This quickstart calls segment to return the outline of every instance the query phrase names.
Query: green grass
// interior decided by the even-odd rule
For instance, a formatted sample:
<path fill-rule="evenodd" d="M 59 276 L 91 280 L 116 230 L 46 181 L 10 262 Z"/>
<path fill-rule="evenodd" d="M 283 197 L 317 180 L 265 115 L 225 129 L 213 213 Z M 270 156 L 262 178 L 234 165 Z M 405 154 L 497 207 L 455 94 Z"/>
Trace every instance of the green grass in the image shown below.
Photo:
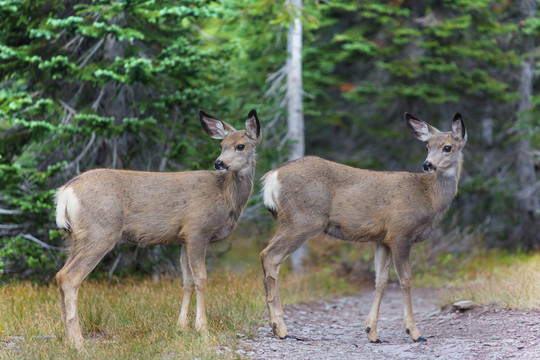
<path fill-rule="evenodd" d="M 183 333 L 176 328 L 182 293 L 180 280 L 166 280 L 156 283 L 148 279 L 140 280 L 124 279 L 109 287 L 105 281 L 97 280 L 85 281 L 81 288 L 79 300 L 79 313 L 83 332 L 87 345 L 83 358 L 94 359 L 152 359 L 156 358 L 185 359 L 192 358 L 203 359 L 224 358 L 216 353 L 219 346 L 226 346 L 234 350 L 238 343 L 237 333 L 253 336 L 259 326 L 267 326 L 261 266 L 252 266 L 240 273 L 223 268 L 210 272 L 207 302 L 210 334 L 203 336 L 193 331 Z M 27 359 L 80 359 L 81 355 L 66 346 L 63 341 L 64 332 L 59 313 L 59 294 L 55 285 L 37 285 L 26 282 L 14 282 L 0 288 L 0 358 Z M 301 276 L 289 274 L 283 270 L 280 285 L 284 304 L 310 302 L 356 291 L 352 286 L 332 276 L 324 270 Z M 195 304 L 192 304 L 191 320 L 194 320 Z M 229 352 L 227 357 L 235 358 L 234 352 Z"/>

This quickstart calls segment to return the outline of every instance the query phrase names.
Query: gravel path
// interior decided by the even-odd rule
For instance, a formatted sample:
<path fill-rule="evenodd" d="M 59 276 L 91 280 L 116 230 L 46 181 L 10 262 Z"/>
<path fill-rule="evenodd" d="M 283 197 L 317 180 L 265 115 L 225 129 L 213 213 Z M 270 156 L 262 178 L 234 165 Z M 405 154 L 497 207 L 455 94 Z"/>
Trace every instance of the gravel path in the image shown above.
<path fill-rule="evenodd" d="M 430 289 L 413 289 L 413 305 L 419 330 L 428 341 L 424 343 L 413 343 L 403 329 L 401 292 L 396 285 L 390 287 L 384 296 L 379 315 L 378 333 L 383 344 L 370 344 L 363 330 L 365 321 L 374 294 L 370 292 L 360 297 L 343 297 L 317 304 L 290 306 L 285 309 L 285 321 L 288 327 L 289 335 L 306 340 L 302 341 L 292 339 L 280 340 L 272 334 L 270 328 L 266 326 L 258 329 L 258 336 L 243 340 L 241 347 L 237 352 L 242 358 L 263 359 L 353 359 L 357 360 L 370 359 L 491 359 L 540 359 L 540 309 L 530 311 L 510 310 L 493 307 L 483 307 L 463 312 L 453 311 L 441 311 L 437 305 L 437 292 Z"/>

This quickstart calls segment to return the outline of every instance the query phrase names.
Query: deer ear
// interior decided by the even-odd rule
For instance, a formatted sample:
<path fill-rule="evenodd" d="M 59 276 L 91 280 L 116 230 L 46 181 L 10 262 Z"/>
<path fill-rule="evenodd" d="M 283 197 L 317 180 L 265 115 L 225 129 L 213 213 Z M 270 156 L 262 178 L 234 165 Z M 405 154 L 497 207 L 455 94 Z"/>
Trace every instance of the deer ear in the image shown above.
<path fill-rule="evenodd" d="M 260 141 L 261 135 L 261 130 L 260 123 L 258 119 L 256 110 L 251 110 L 246 120 L 246 134 L 252 139 L 258 142 Z"/>
<path fill-rule="evenodd" d="M 408 113 L 404 113 L 406 125 L 411 134 L 417 138 L 422 141 L 428 141 L 438 130 L 425 122 L 421 120 L 416 118 Z"/>
<path fill-rule="evenodd" d="M 216 118 L 208 114 L 201 110 L 197 113 L 199 114 L 199 118 L 201 125 L 203 129 L 211 138 L 218 139 L 222 139 L 228 134 L 232 132 L 237 131 L 233 127 L 223 121 Z"/>
<path fill-rule="evenodd" d="M 463 121 L 462 116 L 460 113 L 456 113 L 453 120 L 452 125 L 452 134 L 454 138 L 465 141 L 467 140 L 467 134 L 464 122 Z"/>

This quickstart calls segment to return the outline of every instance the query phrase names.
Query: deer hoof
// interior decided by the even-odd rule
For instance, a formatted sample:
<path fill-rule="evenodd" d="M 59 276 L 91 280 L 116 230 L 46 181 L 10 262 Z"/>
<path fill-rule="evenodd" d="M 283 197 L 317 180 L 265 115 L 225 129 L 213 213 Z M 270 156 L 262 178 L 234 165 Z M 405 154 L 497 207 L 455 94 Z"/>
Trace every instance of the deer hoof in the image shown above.
<path fill-rule="evenodd" d="M 279 337 L 281 340 L 292 339 L 292 337 L 288 335 L 287 335 L 283 337 Z"/>
<path fill-rule="evenodd" d="M 377 341 L 369 341 L 372 343 L 377 343 L 375 344 L 383 343 L 383 341 L 379 339 L 375 340 Z"/>
<path fill-rule="evenodd" d="M 421 336 L 415 340 L 413 341 L 418 342 L 427 342 L 427 339 L 425 337 Z"/>

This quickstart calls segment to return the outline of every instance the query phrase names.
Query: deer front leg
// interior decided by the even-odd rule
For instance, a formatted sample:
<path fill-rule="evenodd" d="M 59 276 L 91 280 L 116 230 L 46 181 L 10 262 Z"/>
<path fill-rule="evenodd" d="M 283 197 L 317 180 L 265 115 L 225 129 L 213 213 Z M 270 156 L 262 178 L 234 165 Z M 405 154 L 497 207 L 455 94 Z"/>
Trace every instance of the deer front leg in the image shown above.
<path fill-rule="evenodd" d="M 189 262 L 187 254 L 187 250 L 185 246 L 181 246 L 181 263 L 183 283 L 183 298 L 181 308 L 181 310 L 177 324 L 182 330 L 187 331 L 189 328 L 189 309 L 191 300 L 195 287 L 194 279 Z"/>
<path fill-rule="evenodd" d="M 427 339 L 420 335 L 416 325 L 412 308 L 411 295 L 412 281 L 412 277 L 409 260 L 410 245 L 399 247 L 392 249 L 392 256 L 396 272 L 398 276 L 403 295 L 404 309 L 404 323 L 407 334 L 416 342 L 419 341 L 427 341 Z"/>
<path fill-rule="evenodd" d="M 381 343 L 382 341 L 378 338 L 377 329 L 378 317 L 381 301 L 386 290 L 389 278 L 389 272 L 391 260 L 390 250 L 385 244 L 378 244 L 375 256 L 375 270 L 376 274 L 375 293 L 371 308 L 367 318 L 365 331 L 366 331 L 369 341 L 373 343 Z"/>
<path fill-rule="evenodd" d="M 186 244 L 187 256 L 193 278 L 196 295 L 197 307 L 196 312 L 195 329 L 200 332 L 207 332 L 206 300 L 207 280 L 207 274 L 205 262 L 206 246 L 206 241 L 199 241 Z"/>

